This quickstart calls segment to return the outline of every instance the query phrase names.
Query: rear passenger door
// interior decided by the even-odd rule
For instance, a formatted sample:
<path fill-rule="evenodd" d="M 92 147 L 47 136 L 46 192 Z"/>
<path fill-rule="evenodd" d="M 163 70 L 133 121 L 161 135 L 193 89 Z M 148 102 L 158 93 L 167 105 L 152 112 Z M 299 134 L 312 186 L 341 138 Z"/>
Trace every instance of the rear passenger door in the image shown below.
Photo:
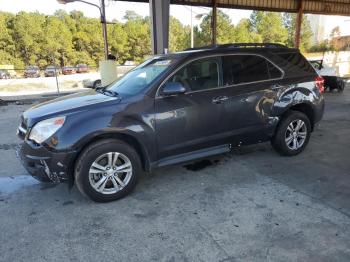
<path fill-rule="evenodd" d="M 269 133 L 269 123 L 271 114 L 272 106 L 276 98 L 276 90 L 274 86 L 283 76 L 283 72 L 271 62 L 264 57 L 259 55 L 249 54 L 236 54 L 222 57 L 223 75 L 223 84 L 225 88 L 225 93 L 227 100 L 224 105 L 225 107 L 225 119 L 223 126 L 224 131 L 228 136 L 236 138 L 238 142 L 246 143 L 259 141 L 264 139 L 264 134 Z"/>

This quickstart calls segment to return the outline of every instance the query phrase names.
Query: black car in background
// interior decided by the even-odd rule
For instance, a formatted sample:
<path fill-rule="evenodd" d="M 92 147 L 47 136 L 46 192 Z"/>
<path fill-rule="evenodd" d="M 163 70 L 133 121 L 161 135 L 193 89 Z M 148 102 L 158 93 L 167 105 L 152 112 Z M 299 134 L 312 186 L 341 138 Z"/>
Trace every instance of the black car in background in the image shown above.
<path fill-rule="evenodd" d="M 342 93 L 344 89 L 346 84 L 345 85 L 345 80 L 341 77 L 337 76 L 337 72 L 336 69 L 324 64 L 323 58 L 318 60 L 309 60 L 310 64 L 314 67 L 318 74 L 322 76 L 325 81 L 324 83 L 325 89 L 329 90 L 330 91 L 336 90 Z"/>
<path fill-rule="evenodd" d="M 38 66 L 27 66 L 25 69 L 24 73 L 24 77 L 27 78 L 39 78 L 40 76 L 40 70 Z"/>
<path fill-rule="evenodd" d="M 149 172 L 155 168 L 176 164 L 227 152 L 235 147 L 268 141 L 283 156 L 293 156 L 302 152 L 308 144 L 311 134 L 317 122 L 321 120 L 324 111 L 323 80 L 298 50 L 275 44 L 230 44 L 193 49 L 182 52 L 156 56 L 146 61 L 109 86 L 71 95 L 38 105 L 23 113 L 17 135 L 24 140 L 19 153 L 26 170 L 39 180 L 57 183 L 64 181 L 74 181 L 80 191 L 94 200 L 104 202 L 118 199 L 130 193 L 143 171 Z"/>
<path fill-rule="evenodd" d="M 44 72 L 45 77 L 53 77 L 57 75 L 55 74 L 59 75 L 61 73 L 61 69 L 57 66 L 47 66 Z"/>

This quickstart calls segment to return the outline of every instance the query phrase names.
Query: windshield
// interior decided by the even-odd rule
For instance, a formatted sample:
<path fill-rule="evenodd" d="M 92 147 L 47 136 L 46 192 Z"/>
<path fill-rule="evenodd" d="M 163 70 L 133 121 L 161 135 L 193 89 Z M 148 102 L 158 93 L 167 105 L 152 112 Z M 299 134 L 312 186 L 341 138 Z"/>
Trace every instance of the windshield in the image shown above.
<path fill-rule="evenodd" d="M 148 60 L 138 66 L 121 78 L 117 80 L 108 86 L 107 85 L 107 89 L 122 95 L 134 95 L 140 92 L 145 88 L 151 84 L 153 80 L 154 80 L 165 70 L 171 65 L 174 61 L 170 59 L 160 58 L 154 58 L 149 60 Z"/>

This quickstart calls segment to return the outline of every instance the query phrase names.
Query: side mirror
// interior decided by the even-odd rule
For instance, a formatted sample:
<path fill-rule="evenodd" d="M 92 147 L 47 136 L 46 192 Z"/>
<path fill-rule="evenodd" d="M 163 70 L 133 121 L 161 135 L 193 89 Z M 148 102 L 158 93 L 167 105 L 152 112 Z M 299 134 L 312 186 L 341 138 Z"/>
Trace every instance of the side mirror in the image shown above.
<path fill-rule="evenodd" d="M 186 89 L 181 83 L 177 82 L 167 82 L 163 87 L 161 91 L 161 94 L 167 96 L 182 94 L 186 92 Z"/>

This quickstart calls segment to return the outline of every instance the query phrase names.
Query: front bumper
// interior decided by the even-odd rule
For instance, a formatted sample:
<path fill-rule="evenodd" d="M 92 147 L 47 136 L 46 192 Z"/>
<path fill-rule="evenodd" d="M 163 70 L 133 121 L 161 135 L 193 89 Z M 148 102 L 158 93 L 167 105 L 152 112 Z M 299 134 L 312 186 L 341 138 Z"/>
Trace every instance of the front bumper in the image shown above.
<path fill-rule="evenodd" d="M 17 155 L 20 159 L 22 164 L 27 171 L 35 178 L 40 181 L 45 182 L 59 183 L 62 182 L 67 181 L 72 178 L 73 171 L 71 167 L 72 161 L 76 155 L 76 151 L 66 152 L 53 152 L 49 150 L 43 146 L 37 146 L 33 144 L 29 141 L 24 141 L 17 150 Z"/>

